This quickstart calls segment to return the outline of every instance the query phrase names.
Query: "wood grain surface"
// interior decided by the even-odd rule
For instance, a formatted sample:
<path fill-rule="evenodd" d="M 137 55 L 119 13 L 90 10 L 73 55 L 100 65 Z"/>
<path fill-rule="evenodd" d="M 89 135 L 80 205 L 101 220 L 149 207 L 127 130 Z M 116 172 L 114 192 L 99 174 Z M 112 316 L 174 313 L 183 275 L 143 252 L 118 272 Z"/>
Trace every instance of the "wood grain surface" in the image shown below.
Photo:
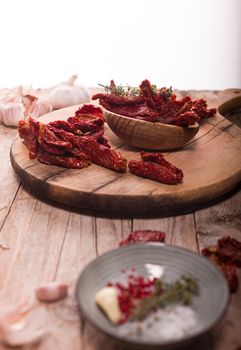
<path fill-rule="evenodd" d="M 219 202 L 205 208 L 183 215 L 160 218 L 134 218 L 126 219 L 104 218 L 88 213 L 83 215 L 67 206 L 57 206 L 48 201 L 42 202 L 32 195 L 30 187 L 27 192 L 12 169 L 9 157 L 10 146 L 17 134 L 16 130 L 0 125 L 0 158 L 1 168 L 0 177 L 1 181 L 0 212 L 0 316 L 5 309 L 18 305 L 23 301 L 34 299 L 34 289 L 43 283 L 51 281 L 69 282 L 71 286 L 68 298 L 56 303 L 45 305 L 47 312 L 46 325 L 48 329 L 48 335 L 38 344 L 22 348 L 29 350 L 104 350 L 126 350 L 115 343 L 109 338 L 99 333 L 84 320 L 79 315 L 74 294 L 76 281 L 81 270 L 95 257 L 109 250 L 118 246 L 119 240 L 127 236 L 132 229 L 156 229 L 165 231 L 167 235 L 166 242 L 184 247 L 197 252 L 203 247 L 215 243 L 217 238 L 228 234 L 241 240 L 241 189 L 240 185 Z M 241 324 L 241 287 L 231 298 L 227 315 L 214 331 L 182 350 L 238 350 L 241 346 L 240 328 Z M 199 92 L 191 91 L 192 96 L 205 96 L 214 106 L 218 97 L 219 101 L 221 92 Z M 231 136 L 235 137 L 236 129 L 229 127 Z M 0 349 L 5 350 L 10 349 L 1 344 Z M 235 119 L 237 114 L 232 114 Z"/>
<path fill-rule="evenodd" d="M 166 124 L 149 122 L 144 120 L 140 120 L 120 115 L 109 111 L 102 107 L 108 125 L 113 132 L 122 140 L 127 144 L 131 146 L 140 148 L 140 149 L 160 151 L 167 151 L 183 147 L 185 145 L 196 135 L 199 129 L 199 124 L 196 122 L 192 125 L 188 127 L 183 127 L 175 125 Z"/>
<path fill-rule="evenodd" d="M 240 182 L 241 178 L 241 129 L 219 113 L 214 117 L 203 121 L 197 135 L 183 148 L 166 154 L 166 159 L 182 169 L 184 173 L 183 183 L 179 185 L 168 185 L 135 176 L 129 173 L 121 174 L 115 172 L 93 164 L 89 167 L 81 170 L 63 168 L 42 164 L 35 160 L 28 160 L 28 150 L 19 137 L 14 141 L 11 150 L 11 159 L 13 167 L 27 188 L 31 188 L 34 193 L 43 198 L 51 199 L 57 202 L 78 207 L 82 209 L 96 211 L 105 215 L 116 214 L 126 216 L 140 216 L 147 215 L 156 216 L 187 212 L 192 210 L 199 205 L 214 199 L 228 192 Z M 225 112 L 241 104 L 241 92 L 237 90 L 227 90 L 222 93 L 216 94 L 214 98 L 200 92 L 197 96 L 206 98 L 210 107 L 218 107 Z M 106 124 L 105 134 L 113 148 L 121 152 L 128 160 L 140 158 L 139 150 L 127 145 L 112 132 Z M 47 114 L 40 119 L 44 122 L 59 119 L 66 119 L 74 114 L 78 106 L 74 106 Z M 194 93 L 192 97 L 197 97 Z"/>

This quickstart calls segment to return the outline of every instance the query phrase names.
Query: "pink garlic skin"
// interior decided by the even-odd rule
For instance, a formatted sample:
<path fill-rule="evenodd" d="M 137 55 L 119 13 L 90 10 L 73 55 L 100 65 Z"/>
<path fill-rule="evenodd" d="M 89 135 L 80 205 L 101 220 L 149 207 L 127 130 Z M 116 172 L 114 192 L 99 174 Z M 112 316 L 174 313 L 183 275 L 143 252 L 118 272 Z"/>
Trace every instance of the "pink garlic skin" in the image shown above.
<path fill-rule="evenodd" d="M 20 120 L 24 118 L 24 113 L 22 104 L 18 102 L 8 102 L 10 103 L 1 104 L 0 102 L 0 122 L 1 122 L 6 126 L 17 126 L 19 121 Z"/>
<path fill-rule="evenodd" d="M 34 307 L 34 305 L 22 304 L 18 308 L 10 310 L 4 313 L 0 317 L 0 342 L 12 347 L 29 345 L 38 343 L 47 335 L 46 324 L 47 313 L 45 308 L 42 306 Z"/>
<path fill-rule="evenodd" d="M 68 284 L 53 282 L 38 288 L 35 291 L 37 299 L 44 302 L 55 302 L 64 298 L 68 295 L 68 290 L 69 286 Z"/>
<path fill-rule="evenodd" d="M 45 100 L 40 98 L 37 98 L 36 96 L 28 94 L 23 96 L 22 100 L 24 108 L 24 115 L 25 117 L 32 116 L 30 117 L 36 118 L 40 117 L 40 116 L 50 112 L 52 109 L 51 105 Z"/>
<path fill-rule="evenodd" d="M 4 88 L 0 89 L 0 102 L 6 104 L 4 103 L 21 102 L 21 99 L 23 87 L 22 86 L 18 86 L 16 87 L 11 89 L 7 88 Z"/>

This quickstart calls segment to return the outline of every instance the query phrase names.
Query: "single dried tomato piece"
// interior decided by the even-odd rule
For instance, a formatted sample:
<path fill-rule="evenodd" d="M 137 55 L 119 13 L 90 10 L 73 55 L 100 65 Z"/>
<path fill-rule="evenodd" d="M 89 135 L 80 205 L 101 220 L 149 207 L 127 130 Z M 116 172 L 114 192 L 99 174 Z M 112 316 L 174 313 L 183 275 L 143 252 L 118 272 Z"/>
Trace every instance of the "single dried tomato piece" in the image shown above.
<path fill-rule="evenodd" d="M 106 147 L 111 148 L 110 144 L 109 144 L 107 139 L 104 136 L 104 130 L 102 129 L 98 131 L 87 135 L 83 137 L 85 137 L 86 140 L 88 138 L 89 140 L 94 139 L 100 144 L 101 144 Z"/>
<path fill-rule="evenodd" d="M 216 108 L 207 109 L 207 102 L 203 99 L 200 99 L 193 101 L 193 105 L 191 109 L 193 111 L 197 113 L 201 119 L 206 118 L 213 117 L 216 113 Z"/>
<path fill-rule="evenodd" d="M 91 164 L 89 161 L 85 160 L 81 160 L 76 157 L 65 156 L 61 156 L 49 154 L 49 153 L 42 150 L 41 149 L 38 153 L 37 158 L 40 162 L 47 164 L 55 165 L 60 166 L 66 168 L 81 169 L 90 165 Z"/>
<path fill-rule="evenodd" d="M 100 100 L 100 104 L 105 108 L 110 111 L 114 113 L 132 118 L 135 118 L 148 121 L 155 122 L 159 116 L 158 112 L 152 110 L 147 106 L 144 103 L 140 104 L 132 105 L 125 105 L 127 106 L 121 105 L 115 105 L 111 104 L 105 100 Z"/>
<path fill-rule="evenodd" d="M 178 181 L 181 182 L 183 178 L 183 173 L 181 169 L 177 168 L 177 167 L 166 160 L 165 161 L 164 157 L 162 153 L 156 153 L 150 152 L 150 153 L 142 151 L 141 152 L 140 154 L 143 161 L 148 161 L 156 163 L 164 167 L 170 171 L 176 176 Z"/>
<path fill-rule="evenodd" d="M 129 96 L 131 97 L 125 96 L 121 96 L 113 94 L 110 94 L 100 93 L 92 96 L 92 98 L 93 100 L 100 99 L 100 101 L 105 101 L 109 103 L 109 105 L 114 105 L 112 106 L 118 105 L 123 106 L 128 105 L 128 106 L 132 105 L 136 105 L 144 102 L 144 100 L 142 96 L 133 96 L 135 97 Z"/>
<path fill-rule="evenodd" d="M 55 146 L 65 148 L 66 150 L 72 147 L 70 142 L 61 140 L 49 127 L 49 126 L 42 123 L 39 123 L 38 136 L 38 140 L 40 144 L 43 142 Z"/>
<path fill-rule="evenodd" d="M 227 236 L 218 240 L 218 244 L 217 253 L 220 258 L 223 262 L 224 261 L 228 263 L 233 264 L 238 267 L 241 267 L 241 242 L 229 236 Z"/>
<path fill-rule="evenodd" d="M 142 95 L 144 98 L 146 105 L 150 108 L 155 111 L 157 111 L 157 94 L 154 92 L 152 87 L 149 81 L 147 80 L 145 80 L 141 83 L 140 87 L 142 94 Z"/>
<path fill-rule="evenodd" d="M 159 122 L 165 124 L 175 125 L 184 127 L 187 126 L 195 124 L 195 123 L 200 121 L 200 116 L 199 118 L 198 114 L 193 111 L 188 111 L 176 116 L 160 117 L 157 118 L 157 122 Z"/>
<path fill-rule="evenodd" d="M 37 157 L 38 147 L 38 134 L 39 124 L 41 124 L 34 119 L 30 117 L 29 118 L 28 120 L 29 124 L 29 139 L 28 137 L 29 145 L 29 157 L 30 159 L 34 159 Z"/>
<path fill-rule="evenodd" d="M 58 120 L 48 123 L 48 127 L 49 126 L 62 130 L 69 132 L 72 132 L 71 124 L 64 120 Z"/>
<path fill-rule="evenodd" d="M 151 162 L 147 162 L 131 160 L 128 165 L 130 172 L 138 176 L 150 179 L 161 183 L 170 184 L 177 184 L 181 182 L 181 181 L 178 176 L 171 171 L 165 167 L 155 163 Z"/>
<path fill-rule="evenodd" d="M 53 131 L 60 139 L 64 141 L 69 142 L 74 146 L 72 147 L 77 147 L 77 142 L 78 136 L 75 135 L 71 132 L 67 131 L 63 129 L 60 129 L 52 125 L 48 124 L 49 129 Z"/>
<path fill-rule="evenodd" d="M 45 141 L 41 140 L 39 143 L 39 149 L 41 149 L 53 155 L 65 155 L 67 151 L 66 150 L 64 147 L 61 147 L 46 143 Z"/>
<path fill-rule="evenodd" d="M 209 246 L 211 247 L 204 248 L 201 253 L 203 255 L 206 257 L 218 267 L 223 273 L 227 280 L 229 287 L 231 293 L 235 293 L 238 290 L 239 282 L 235 265 L 234 264 L 226 263 L 219 257 L 218 252 L 218 247 L 216 246 Z"/>
<path fill-rule="evenodd" d="M 91 120 L 85 121 L 87 120 L 80 120 L 76 117 L 69 117 L 67 121 L 68 121 L 69 124 L 71 124 L 71 131 L 76 134 L 79 135 L 84 134 L 90 132 L 95 132 L 101 130 L 103 127 L 104 123 L 103 119 L 98 118 Z"/>
<path fill-rule="evenodd" d="M 75 115 L 77 118 L 81 118 L 79 117 L 89 115 L 94 116 L 103 120 L 104 122 L 105 120 L 105 119 L 101 108 L 97 106 L 90 104 L 85 104 L 75 112 Z"/>
<path fill-rule="evenodd" d="M 90 135 L 91 136 L 84 136 L 79 138 L 79 147 L 82 151 L 88 155 L 92 162 L 96 164 L 113 170 L 119 172 L 126 172 L 127 161 L 120 153 L 110 149 L 102 144 L 98 143 L 98 142 L 95 138 Z"/>
<path fill-rule="evenodd" d="M 20 120 L 18 124 L 18 130 L 20 138 L 22 138 L 27 147 L 29 147 L 29 124 L 28 122 L 24 120 Z"/>
<path fill-rule="evenodd" d="M 153 242 L 164 242 L 166 234 L 165 233 L 161 231 L 151 230 L 137 230 L 135 231 L 130 233 L 128 237 L 124 240 L 122 240 L 119 244 L 119 246 L 126 246 L 130 244 L 142 243 Z"/>
<path fill-rule="evenodd" d="M 90 159 L 88 155 L 79 149 L 77 148 L 74 148 L 70 149 L 68 153 L 69 153 L 69 155 L 73 156 L 79 159 L 80 160 L 85 160 L 90 162 Z"/>

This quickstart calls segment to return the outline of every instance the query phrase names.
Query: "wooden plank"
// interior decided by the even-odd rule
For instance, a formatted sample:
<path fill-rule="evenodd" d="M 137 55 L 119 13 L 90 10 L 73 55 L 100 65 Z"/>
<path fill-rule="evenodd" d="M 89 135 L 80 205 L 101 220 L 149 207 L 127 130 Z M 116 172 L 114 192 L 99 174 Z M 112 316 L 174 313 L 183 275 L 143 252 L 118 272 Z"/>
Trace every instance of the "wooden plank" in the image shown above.
<path fill-rule="evenodd" d="M 164 231 L 166 234 L 165 244 L 171 244 L 183 247 L 192 251 L 197 252 L 197 244 L 195 235 L 196 231 L 195 228 L 195 224 L 193 214 L 184 215 L 180 216 L 158 219 L 133 219 L 133 230 L 144 229 L 150 229 Z"/>
<path fill-rule="evenodd" d="M 99 255 L 104 253 L 109 250 L 119 248 L 119 242 L 127 235 L 131 232 L 132 228 L 132 220 L 111 219 L 113 220 L 102 218 L 96 218 L 97 245 L 97 254 Z"/>
<path fill-rule="evenodd" d="M 80 328 L 76 303 L 73 297 L 76 279 L 81 268 L 91 257 L 90 251 L 94 252 L 91 239 L 91 227 L 93 219 L 83 217 L 60 208 L 55 208 L 48 204 L 38 201 L 22 189 L 15 199 L 14 203 L 2 229 L 1 235 L 10 248 L 0 254 L 0 278 L 1 282 L 0 299 L 1 311 L 5 305 L 17 305 L 22 302 L 34 299 L 34 290 L 37 286 L 53 280 L 64 281 L 71 283 L 70 297 L 63 302 L 47 306 L 48 314 L 46 322 L 49 334 L 39 346 L 33 348 L 44 349 L 79 349 L 81 341 Z M 87 248 L 84 254 L 83 245 Z"/>
<path fill-rule="evenodd" d="M 195 217 L 199 249 L 216 243 L 218 238 L 229 235 L 241 241 L 241 191 L 234 193 L 225 200 L 216 205 L 196 212 Z M 222 323 L 215 330 L 212 335 L 213 337 L 213 349 L 217 350 L 236 349 L 241 346 L 240 328 L 241 326 L 241 288 L 239 288 L 238 292 L 231 296 L 228 312 Z M 241 278 L 241 272 L 240 268 L 238 272 L 240 281 Z"/>
<path fill-rule="evenodd" d="M 101 255 L 109 250 L 118 248 L 119 243 L 131 230 L 132 223 L 131 220 L 112 219 L 112 220 L 104 218 L 96 218 L 96 231 L 97 255 Z M 122 349 L 108 337 L 95 330 L 87 321 L 84 321 L 83 332 L 83 350 L 96 350 L 98 349 L 115 350 Z"/>
<path fill-rule="evenodd" d="M 49 339 L 48 344 L 44 343 L 38 349 L 54 349 L 54 348 L 62 350 L 69 349 L 84 349 L 84 337 L 82 334 L 85 328 L 85 321 L 80 319 L 77 303 L 75 297 L 75 285 L 80 272 L 88 262 L 96 257 L 96 231 L 95 218 L 87 215 L 80 215 L 76 213 L 70 213 L 62 248 L 59 256 L 59 260 L 54 279 L 58 281 L 66 282 L 70 284 L 70 290 L 68 298 L 56 304 L 49 307 L 50 321 L 53 326 L 52 329 L 51 336 Z"/>
<path fill-rule="evenodd" d="M 17 131 L 16 128 L 8 128 L 0 124 L 0 162 L 1 166 L 0 177 L 1 188 L 0 205 L 0 229 L 3 224 L 7 216 L 15 195 L 19 188 L 20 182 L 19 178 L 15 174 L 10 164 L 9 153 L 10 147 L 12 142 L 17 135 Z M 0 236 L 0 244 L 1 242 L 1 234 Z M 2 242 L 3 247 L 5 242 Z"/>

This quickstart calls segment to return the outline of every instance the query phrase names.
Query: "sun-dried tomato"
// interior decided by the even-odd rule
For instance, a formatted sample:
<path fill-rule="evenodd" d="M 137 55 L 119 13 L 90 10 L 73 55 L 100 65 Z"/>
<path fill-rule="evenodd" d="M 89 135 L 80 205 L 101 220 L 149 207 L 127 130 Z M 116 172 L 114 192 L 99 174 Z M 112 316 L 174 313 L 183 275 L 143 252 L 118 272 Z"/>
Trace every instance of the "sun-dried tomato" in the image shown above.
<path fill-rule="evenodd" d="M 65 148 L 66 150 L 70 148 L 71 148 L 71 143 L 68 141 L 64 141 L 59 138 L 48 126 L 42 123 L 39 123 L 38 136 L 38 140 L 41 145 L 42 141 L 46 143 L 54 146 L 61 147 Z"/>
<path fill-rule="evenodd" d="M 100 93 L 92 96 L 93 101 L 94 100 L 99 99 L 103 99 L 111 105 L 128 106 L 140 104 L 144 102 L 144 100 L 142 96 L 132 97 L 126 97 L 120 96 L 113 94 L 106 94 Z"/>
<path fill-rule="evenodd" d="M 41 150 L 38 152 L 37 159 L 41 162 L 47 164 L 55 165 L 60 166 L 66 168 L 81 169 L 90 165 L 90 161 L 85 160 L 81 160 L 76 157 L 64 156 L 53 155 Z"/>
<path fill-rule="evenodd" d="M 55 128 L 69 132 L 72 132 L 71 125 L 71 124 L 64 120 L 58 120 L 48 123 L 48 126 L 55 127 Z"/>
<path fill-rule="evenodd" d="M 181 180 L 172 172 L 168 169 L 163 166 L 160 165 L 152 162 L 147 162 L 131 160 L 128 165 L 130 172 L 138 176 L 150 179 L 161 183 L 170 184 L 177 184 L 181 182 Z"/>
<path fill-rule="evenodd" d="M 24 120 L 20 120 L 18 124 L 18 130 L 20 138 L 22 138 L 27 147 L 29 147 L 29 124 L 28 122 Z"/>
<path fill-rule="evenodd" d="M 202 119 L 212 117 L 216 112 L 216 108 L 207 109 L 207 103 L 202 98 L 193 102 L 189 96 L 185 96 L 183 99 L 177 100 L 176 95 L 169 89 L 163 88 L 159 90 L 154 90 L 153 87 L 148 80 L 144 80 L 140 86 L 140 95 L 138 96 L 119 95 L 115 92 L 117 91 L 114 84 L 113 89 L 109 88 L 110 93 L 95 94 L 91 99 L 99 99 L 99 103 L 108 110 L 117 114 L 148 121 L 183 126 L 188 126 L 200 121 Z"/>
<path fill-rule="evenodd" d="M 104 123 L 103 119 L 98 118 L 91 120 L 85 121 L 87 120 L 80 120 L 76 117 L 69 117 L 67 121 L 67 122 L 72 125 L 70 127 L 72 132 L 78 135 L 84 134 L 89 132 L 93 132 L 101 130 L 103 127 Z"/>
<path fill-rule="evenodd" d="M 85 136 L 84 135 L 85 139 L 90 139 L 88 140 L 94 139 L 100 144 L 101 144 L 106 147 L 111 148 L 110 144 L 109 144 L 107 139 L 104 136 L 104 130 L 102 129 L 98 131 Z"/>
<path fill-rule="evenodd" d="M 217 266 L 223 273 L 227 280 L 229 287 L 231 293 L 235 293 L 238 290 L 239 282 L 235 265 L 233 264 L 227 263 L 225 262 L 219 257 L 218 252 L 218 247 L 216 246 L 209 246 L 211 247 L 204 248 L 201 253 Z"/>
<path fill-rule="evenodd" d="M 181 169 L 177 168 L 177 167 L 166 160 L 165 161 L 164 157 L 162 153 L 150 153 L 142 151 L 141 152 L 140 154 L 143 161 L 147 161 L 156 163 L 166 168 L 176 176 L 178 182 L 181 182 L 183 178 L 183 173 Z"/>
<path fill-rule="evenodd" d="M 238 267 L 241 267 L 241 242 L 229 236 L 227 236 L 218 240 L 218 244 L 217 253 L 220 258 L 223 262 L 224 261 L 228 263 L 233 264 Z"/>
<path fill-rule="evenodd" d="M 66 153 L 66 149 L 63 147 L 56 146 L 54 145 L 48 144 L 44 141 L 42 139 L 40 143 L 39 141 L 39 149 L 41 149 L 53 155 L 65 155 Z"/>
<path fill-rule="evenodd" d="M 19 134 L 29 149 L 32 158 L 36 157 L 40 161 L 47 164 L 52 164 L 62 166 L 68 168 L 81 168 L 87 166 L 92 162 L 118 172 L 126 172 L 127 161 L 120 153 L 110 149 L 108 141 L 104 136 L 104 122 L 101 118 L 96 118 L 92 120 L 81 120 L 76 117 L 72 117 L 67 121 L 55 121 L 45 125 L 30 118 L 27 122 L 23 121 L 19 123 Z M 77 131 L 81 132 L 80 136 Z"/>
<path fill-rule="evenodd" d="M 105 120 L 101 107 L 95 106 L 91 104 L 85 104 L 75 112 L 75 116 L 79 118 L 83 116 L 89 115 L 94 116 L 103 120 L 104 122 Z"/>
<path fill-rule="evenodd" d="M 203 99 L 199 99 L 194 101 L 193 102 L 193 106 L 191 108 L 192 111 L 196 112 L 199 116 L 201 118 L 209 118 L 213 116 L 216 112 L 216 110 L 215 108 L 207 109 L 207 104 L 205 100 Z"/>
<path fill-rule="evenodd" d="M 126 172 L 127 162 L 127 160 L 118 152 L 114 150 L 112 150 L 102 144 L 98 143 L 96 139 L 92 137 L 84 136 L 80 138 L 79 139 L 79 146 L 90 158 L 92 162 L 96 164 L 113 170 L 119 172 Z"/>
<path fill-rule="evenodd" d="M 28 140 L 29 144 L 28 143 L 29 151 L 29 158 L 31 159 L 35 159 L 37 155 L 38 149 L 38 135 L 39 123 L 34 119 L 30 117 L 28 120 L 29 124 L 29 136 Z"/>
<path fill-rule="evenodd" d="M 55 135 L 59 137 L 60 139 L 64 141 L 69 142 L 75 147 L 77 147 L 77 141 L 76 143 L 77 137 L 72 132 L 66 131 L 63 129 L 53 126 L 53 125 L 51 122 L 49 125 L 48 123 L 48 128 L 55 133 Z"/>
<path fill-rule="evenodd" d="M 128 237 L 120 242 L 119 245 L 122 246 L 126 246 L 130 244 L 142 243 L 153 242 L 164 242 L 166 234 L 165 233 L 161 231 L 151 230 L 137 230 L 135 231 L 130 233 Z"/>

